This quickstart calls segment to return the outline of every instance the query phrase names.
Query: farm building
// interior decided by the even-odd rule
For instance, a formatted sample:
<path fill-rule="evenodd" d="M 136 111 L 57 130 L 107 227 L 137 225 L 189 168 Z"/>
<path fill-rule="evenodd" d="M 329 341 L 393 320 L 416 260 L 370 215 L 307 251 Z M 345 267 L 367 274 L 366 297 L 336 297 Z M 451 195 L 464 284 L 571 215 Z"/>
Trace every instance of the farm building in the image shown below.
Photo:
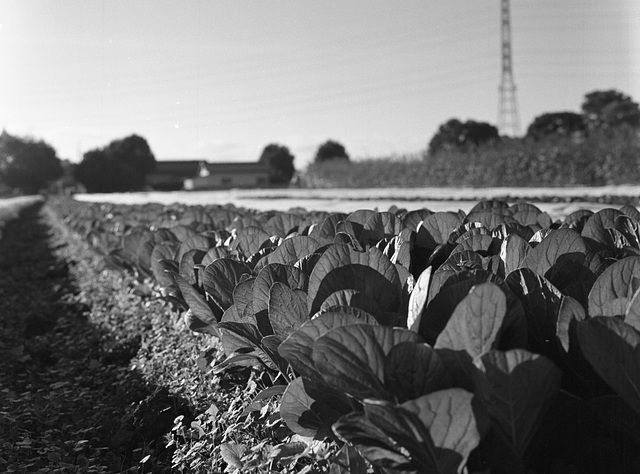
<path fill-rule="evenodd" d="M 221 163 L 210 163 L 202 160 L 198 161 L 193 160 L 189 161 L 158 161 L 156 170 L 147 177 L 147 184 L 154 189 L 161 190 L 205 190 L 239 188 L 268 187 L 269 183 L 269 169 L 267 165 L 259 162 Z"/>
<path fill-rule="evenodd" d="M 184 180 L 198 176 L 202 161 L 179 161 L 157 161 L 155 170 L 146 176 L 146 184 L 155 190 L 166 191 L 180 190 L 184 189 Z"/>
<path fill-rule="evenodd" d="M 265 187 L 269 185 L 269 169 L 266 164 L 255 162 L 245 162 L 241 163 L 203 163 L 199 171 L 198 175 L 192 178 L 185 180 L 184 187 L 188 190 L 200 190 L 219 189 L 242 188 Z"/>

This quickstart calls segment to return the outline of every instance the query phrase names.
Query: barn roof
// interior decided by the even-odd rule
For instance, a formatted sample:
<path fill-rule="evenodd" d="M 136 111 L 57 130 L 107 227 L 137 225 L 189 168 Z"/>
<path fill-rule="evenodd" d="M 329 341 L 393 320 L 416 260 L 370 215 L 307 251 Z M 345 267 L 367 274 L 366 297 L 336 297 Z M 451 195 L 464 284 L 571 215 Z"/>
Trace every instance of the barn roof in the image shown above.
<path fill-rule="evenodd" d="M 269 173 L 269 167 L 265 163 L 255 162 L 226 162 L 224 163 L 206 163 L 207 170 L 212 174 L 230 174 L 253 173 Z"/>
<path fill-rule="evenodd" d="M 156 162 L 156 167 L 152 174 L 165 174 L 182 177 L 190 177 L 197 176 L 200 167 L 200 163 L 204 160 L 165 160 Z"/>

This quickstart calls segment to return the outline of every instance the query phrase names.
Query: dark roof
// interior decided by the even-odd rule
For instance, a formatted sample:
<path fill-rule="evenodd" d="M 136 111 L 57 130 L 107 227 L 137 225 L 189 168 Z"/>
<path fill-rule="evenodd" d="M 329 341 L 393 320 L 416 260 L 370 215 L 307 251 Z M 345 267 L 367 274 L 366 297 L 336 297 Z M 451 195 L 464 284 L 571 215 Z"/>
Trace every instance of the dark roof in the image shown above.
<path fill-rule="evenodd" d="M 166 174 L 184 177 L 193 177 L 198 175 L 199 168 L 202 161 L 188 160 L 190 161 L 182 160 L 184 161 L 174 160 L 170 161 L 167 160 L 163 161 L 157 161 L 155 170 L 151 174 Z"/>
<path fill-rule="evenodd" d="M 269 168 L 267 164 L 258 162 L 228 162 L 226 163 L 208 163 L 206 164 L 208 171 L 212 174 L 230 174 L 253 173 L 269 173 Z"/>

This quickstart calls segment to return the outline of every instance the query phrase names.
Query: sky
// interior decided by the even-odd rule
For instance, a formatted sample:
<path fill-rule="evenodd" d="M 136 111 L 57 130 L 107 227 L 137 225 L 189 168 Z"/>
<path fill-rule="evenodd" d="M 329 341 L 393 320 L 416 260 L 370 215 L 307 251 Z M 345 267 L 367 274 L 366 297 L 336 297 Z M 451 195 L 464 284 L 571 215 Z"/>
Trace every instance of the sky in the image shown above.
<path fill-rule="evenodd" d="M 261 0 L 101 0 L 0 0 L 0 126 L 11 134 L 45 140 L 56 149 L 59 157 L 79 163 L 83 153 L 134 133 L 145 137 L 157 159 L 205 159 L 211 161 L 257 161 L 264 146 L 274 142 L 289 147 L 295 157 L 294 166 L 300 170 L 312 161 L 318 146 L 330 138 L 343 144 L 353 159 L 417 154 L 424 150 L 439 125 L 452 118 L 497 123 L 500 75 L 500 0 Z M 636 0 L 511 0 L 513 70 L 522 132 L 538 114 L 556 111 L 579 111 L 585 94 L 594 90 L 617 89 L 640 102 L 640 2 Z"/>

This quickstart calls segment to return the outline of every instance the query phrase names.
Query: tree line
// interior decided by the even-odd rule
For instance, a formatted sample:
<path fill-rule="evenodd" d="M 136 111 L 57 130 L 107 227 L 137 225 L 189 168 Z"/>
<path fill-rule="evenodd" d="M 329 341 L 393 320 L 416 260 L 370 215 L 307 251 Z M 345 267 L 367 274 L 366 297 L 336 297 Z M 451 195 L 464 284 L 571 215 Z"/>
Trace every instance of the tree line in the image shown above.
<path fill-rule="evenodd" d="M 630 127 L 636 129 L 640 128 L 640 112 L 638 103 L 634 102 L 630 96 L 616 90 L 606 90 L 602 91 L 594 91 L 585 95 L 581 108 L 581 113 L 566 111 L 544 113 L 534 118 L 528 127 L 525 135 L 521 140 L 538 141 L 550 137 L 573 137 L 577 139 L 583 138 L 591 132 L 621 127 Z M 428 157 L 438 153 L 454 150 L 469 150 L 488 143 L 498 143 L 505 138 L 500 136 L 497 128 L 492 124 L 470 120 L 465 122 L 452 118 L 440 126 L 429 142 L 426 155 Z"/>
<path fill-rule="evenodd" d="M 20 193 L 31 194 L 47 189 L 53 182 L 62 178 L 80 183 L 89 193 L 137 191 L 145 189 L 146 176 L 156 168 L 156 159 L 147 141 L 141 136 L 134 134 L 111 142 L 105 146 L 87 151 L 78 165 L 59 159 L 54 148 L 43 141 L 27 137 L 16 137 L 4 131 L 0 135 L 0 194 Z M 640 109 L 630 96 L 616 90 L 602 90 L 586 94 L 579 113 L 566 111 L 545 113 L 536 117 L 528 127 L 525 136 L 517 139 L 526 142 L 543 140 L 549 137 L 570 137 L 579 140 L 593 132 L 623 127 L 640 129 Z M 453 118 L 440 125 L 430 140 L 425 152 L 426 158 L 453 150 L 469 151 L 487 144 L 498 144 L 508 138 L 500 136 L 497 128 L 490 123 Z M 271 184 L 284 185 L 291 181 L 295 173 L 294 156 L 286 145 L 273 143 L 265 146 L 257 161 L 268 165 Z M 320 145 L 315 152 L 314 163 L 349 162 L 350 157 L 345 147 L 337 141 L 330 139 Z"/>

